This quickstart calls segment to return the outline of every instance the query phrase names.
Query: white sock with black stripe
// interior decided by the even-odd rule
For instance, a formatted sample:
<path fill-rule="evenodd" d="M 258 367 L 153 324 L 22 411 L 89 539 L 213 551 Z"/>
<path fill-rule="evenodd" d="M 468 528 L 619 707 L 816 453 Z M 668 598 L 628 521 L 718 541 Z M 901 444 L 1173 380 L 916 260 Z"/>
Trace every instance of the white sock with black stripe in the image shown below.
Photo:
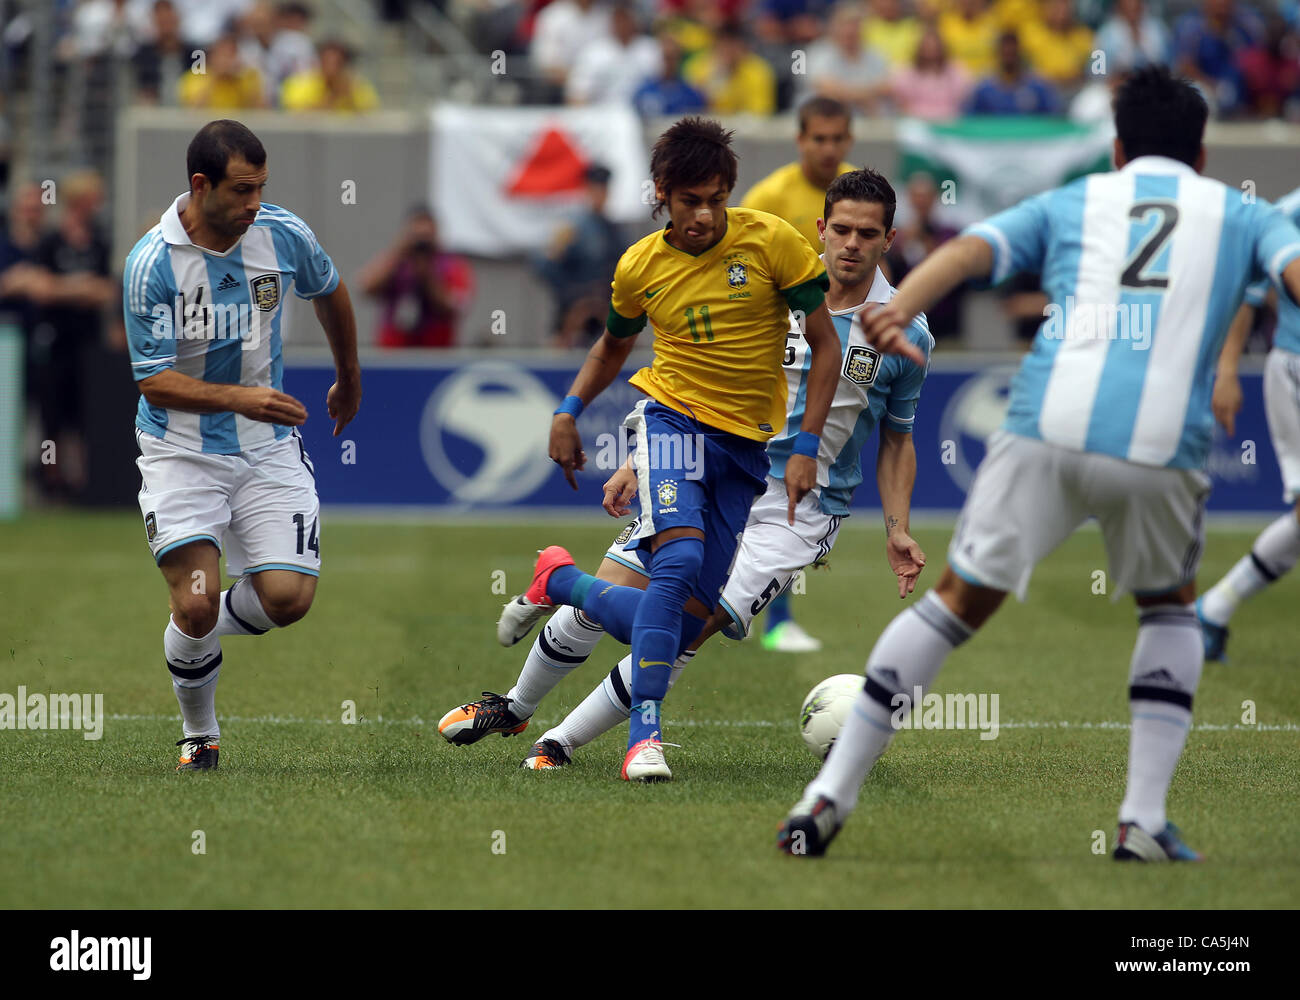
<path fill-rule="evenodd" d="M 586 660 L 605 633 L 604 629 L 573 607 L 565 606 L 556 611 L 538 633 L 515 685 L 506 696 L 512 700 L 510 710 L 521 719 L 531 716 L 540 702 L 567 674 Z"/>
<path fill-rule="evenodd" d="M 219 728 L 215 714 L 215 695 L 222 659 L 219 637 L 215 628 L 206 636 L 194 638 L 181 631 L 172 618 L 164 633 L 164 648 L 166 660 L 182 715 L 184 736 L 219 736 Z"/>
<path fill-rule="evenodd" d="M 923 694 L 931 686 L 948 654 L 974 633 L 932 590 L 913 606 L 895 617 L 880 636 L 867 661 L 865 684 L 820 773 L 808 787 L 808 794 L 827 796 L 835 805 L 841 822 L 856 805 L 862 783 L 895 734 L 895 721 L 910 716 L 917 687 Z"/>
<path fill-rule="evenodd" d="M 553 739 L 559 742 L 569 751 L 589 743 L 604 733 L 627 721 L 630 715 L 631 655 L 627 654 L 619 663 L 560 724 L 543 734 L 542 739 Z M 696 651 L 689 650 L 680 654 L 670 672 L 668 686 L 670 691 L 684 667 L 694 658 Z"/>
<path fill-rule="evenodd" d="M 1159 834 L 1166 825 L 1165 805 L 1168 790 L 1192 722 L 1192 704 L 1203 667 L 1203 645 L 1194 605 L 1171 604 L 1140 608 L 1138 633 L 1131 662 L 1130 703 L 1132 723 L 1126 796 L 1119 810 L 1119 822 L 1135 822 L 1149 834 Z"/>
<path fill-rule="evenodd" d="M 1204 594 L 1201 603 L 1201 610 L 1206 619 L 1216 625 L 1225 626 L 1240 604 L 1291 570 L 1300 559 L 1300 524 L 1293 510 L 1275 520 L 1258 536 L 1249 553 L 1237 562 L 1224 577 Z"/>
<path fill-rule="evenodd" d="M 216 635 L 260 635 L 277 626 L 266 614 L 250 578 L 246 576 L 238 578 L 231 588 L 221 594 Z"/>

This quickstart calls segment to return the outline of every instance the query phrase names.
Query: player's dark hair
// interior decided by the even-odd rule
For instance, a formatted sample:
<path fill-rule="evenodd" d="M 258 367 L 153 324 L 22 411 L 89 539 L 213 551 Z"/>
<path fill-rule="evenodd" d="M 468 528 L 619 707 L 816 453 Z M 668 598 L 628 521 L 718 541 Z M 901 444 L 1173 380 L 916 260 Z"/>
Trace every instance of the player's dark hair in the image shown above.
<path fill-rule="evenodd" d="M 657 198 L 652 215 L 657 218 L 672 191 L 695 186 L 719 177 L 728 193 L 735 187 L 739 163 L 731 144 L 734 134 L 713 120 L 691 116 L 678 121 L 660 136 L 652 151 L 650 161 L 651 175 L 656 188 L 662 192 L 664 198 Z"/>
<path fill-rule="evenodd" d="M 215 188 L 225 177 L 227 164 L 231 158 L 240 157 L 254 167 L 262 167 L 266 161 L 266 151 L 258 138 L 242 123 L 232 120 L 218 120 L 207 123 L 193 138 L 187 150 L 187 179 L 199 173 L 204 174 Z"/>
<path fill-rule="evenodd" d="M 1164 66 L 1149 66 L 1133 72 L 1119 88 L 1114 99 L 1115 124 L 1118 138 L 1128 160 L 1147 155 L 1168 157 L 1193 166 L 1202 148 L 1204 131 L 1208 117 L 1208 106 L 1200 92 L 1187 80 L 1174 77 Z"/>
<path fill-rule="evenodd" d="M 893 187 L 883 175 L 868 166 L 839 175 L 832 183 L 826 193 L 823 218 L 828 221 L 834 204 L 843 200 L 861 201 L 883 205 L 883 218 L 886 231 L 893 227 L 897 199 Z"/>
<path fill-rule="evenodd" d="M 798 110 L 799 135 L 805 135 L 812 119 L 817 118 L 843 119 L 846 123 L 851 124 L 852 116 L 850 109 L 840 101 L 824 96 L 816 96 L 801 104 Z"/>

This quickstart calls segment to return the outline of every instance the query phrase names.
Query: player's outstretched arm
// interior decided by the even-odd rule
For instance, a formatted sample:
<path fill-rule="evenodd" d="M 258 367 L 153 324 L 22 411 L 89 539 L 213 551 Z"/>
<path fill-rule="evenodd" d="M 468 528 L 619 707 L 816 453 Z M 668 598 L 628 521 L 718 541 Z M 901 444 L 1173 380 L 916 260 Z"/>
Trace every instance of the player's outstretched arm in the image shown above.
<path fill-rule="evenodd" d="M 805 410 L 799 432 L 820 438 L 838 382 L 840 365 L 842 359 L 841 346 L 827 307 L 824 302 L 806 318 L 804 335 L 811 353 Z M 788 500 L 788 523 L 794 525 L 796 505 L 817 485 L 817 457 L 800 453 L 797 440 L 796 451 L 787 459 L 785 477 Z"/>
<path fill-rule="evenodd" d="M 1235 417 L 1241 408 L 1243 397 L 1238 374 L 1239 361 L 1254 321 L 1255 309 L 1244 302 L 1237 312 L 1224 343 L 1218 362 L 1212 398 L 1212 410 L 1216 419 L 1232 437 L 1235 430 Z"/>
<path fill-rule="evenodd" d="M 315 311 L 329 342 L 336 366 L 336 380 L 327 393 L 327 412 L 335 421 L 334 436 L 338 436 L 342 430 L 355 416 L 358 411 L 362 394 L 360 368 L 357 353 L 356 323 L 349 292 L 341 279 L 334 291 L 317 297 L 312 300 Z"/>
<path fill-rule="evenodd" d="M 301 425 L 308 417 L 304 405 L 293 397 L 268 387 L 205 382 L 168 369 L 138 381 L 137 385 L 147 401 L 155 407 L 198 413 L 234 412 L 253 420 L 291 426 Z"/>
<path fill-rule="evenodd" d="M 591 348 L 567 395 L 578 399 L 584 408 L 610 385 L 621 370 L 637 339 L 636 335 L 620 338 L 606 330 L 602 336 Z M 586 456 L 582 448 L 574 414 L 565 412 L 554 414 L 549 441 L 549 457 L 560 465 L 570 486 L 576 490 L 578 486 L 574 473 L 585 466 Z"/>
<path fill-rule="evenodd" d="M 909 533 L 910 505 L 916 474 L 916 457 L 912 434 L 882 426 L 877 461 L 877 481 L 887 532 L 887 559 L 898 580 L 900 598 L 904 598 L 914 590 L 918 578 L 925 564 L 925 555 Z"/>
<path fill-rule="evenodd" d="M 988 242 L 977 236 L 965 234 L 944 244 L 906 276 L 892 300 L 883 306 L 868 306 L 861 316 L 862 327 L 869 343 L 882 352 L 907 357 L 920 365 L 925 365 L 925 356 L 908 338 L 906 328 L 915 317 L 968 279 L 988 277 L 992 272 L 994 262 L 993 251 Z"/>

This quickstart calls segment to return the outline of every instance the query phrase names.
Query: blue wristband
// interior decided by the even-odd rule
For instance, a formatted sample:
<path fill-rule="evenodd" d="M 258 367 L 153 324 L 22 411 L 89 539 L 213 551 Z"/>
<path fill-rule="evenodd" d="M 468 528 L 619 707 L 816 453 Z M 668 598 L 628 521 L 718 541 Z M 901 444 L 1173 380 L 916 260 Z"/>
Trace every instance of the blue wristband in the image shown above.
<path fill-rule="evenodd" d="M 569 414 L 573 416 L 575 420 L 579 417 L 585 407 L 582 401 L 577 395 L 568 395 L 554 412 L 555 415 L 562 414 Z"/>
<path fill-rule="evenodd" d="M 802 455 L 817 460 L 821 438 L 817 435 L 804 431 L 800 431 L 796 437 L 793 446 L 793 454 Z"/>

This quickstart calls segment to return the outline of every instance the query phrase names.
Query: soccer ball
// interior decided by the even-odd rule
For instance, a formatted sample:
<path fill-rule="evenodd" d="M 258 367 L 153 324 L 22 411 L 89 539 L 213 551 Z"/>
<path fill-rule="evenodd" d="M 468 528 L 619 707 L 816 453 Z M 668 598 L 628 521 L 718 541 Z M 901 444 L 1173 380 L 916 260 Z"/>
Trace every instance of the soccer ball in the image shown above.
<path fill-rule="evenodd" d="M 863 674 L 840 674 L 828 678 L 817 684 L 804 700 L 800 715 L 800 732 L 810 751 L 819 759 L 825 758 L 847 719 L 858 696 L 864 688 L 865 680 Z"/>

